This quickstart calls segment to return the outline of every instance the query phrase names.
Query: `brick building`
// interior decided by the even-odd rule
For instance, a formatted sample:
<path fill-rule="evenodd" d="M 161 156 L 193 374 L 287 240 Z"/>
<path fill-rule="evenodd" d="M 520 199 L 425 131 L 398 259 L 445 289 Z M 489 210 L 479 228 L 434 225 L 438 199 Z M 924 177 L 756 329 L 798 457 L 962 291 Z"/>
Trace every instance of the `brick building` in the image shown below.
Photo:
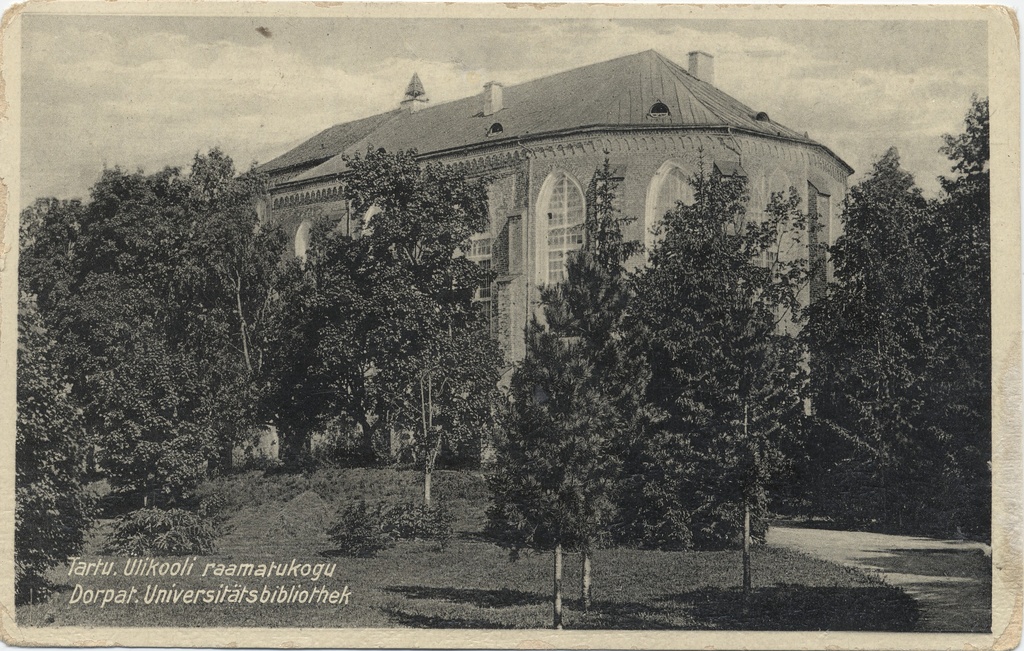
<path fill-rule="evenodd" d="M 505 87 L 495 81 L 485 84 L 480 95 L 431 106 L 419 77 L 414 76 L 398 109 L 331 127 L 261 167 L 271 179 L 265 213 L 291 233 L 295 255 L 305 255 L 311 221 L 320 214 L 332 217 L 350 235 L 358 229 L 360 215 L 351 215 L 340 194 L 346 171 L 344 156 L 378 148 L 393 151 L 415 149 L 422 160 L 436 160 L 462 167 L 469 175 L 489 175 L 490 229 L 475 236 L 468 256 L 496 269 L 497 281 L 479 296 L 491 316 L 492 328 L 511 362 L 524 356 L 523 330 L 539 299 L 538 286 L 562 278 L 565 254 L 581 246 L 585 189 L 596 168 L 608 157 L 620 181 L 618 189 L 620 211 L 636 218 L 624 235 L 651 243 L 651 227 L 678 200 L 693 200 L 687 180 L 697 169 L 699 158 L 722 174 L 747 177 L 750 196 L 749 215 L 762 213 L 771 193 L 796 187 L 808 211 L 822 224 L 819 232 L 804 235 L 802 246 L 783 255 L 814 255 L 838 236 L 837 206 L 844 196 L 852 169 L 828 148 L 742 104 L 714 86 L 714 59 L 704 52 L 691 52 L 685 69 L 652 50 Z M 808 301 L 818 288 L 812 287 L 804 298 Z"/>

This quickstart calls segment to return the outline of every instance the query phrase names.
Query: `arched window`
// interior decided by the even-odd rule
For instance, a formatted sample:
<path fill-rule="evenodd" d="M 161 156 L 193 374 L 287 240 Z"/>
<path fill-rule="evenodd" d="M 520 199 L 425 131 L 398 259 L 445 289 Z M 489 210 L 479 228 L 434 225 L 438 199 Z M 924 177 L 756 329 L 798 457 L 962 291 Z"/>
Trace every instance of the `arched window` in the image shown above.
<path fill-rule="evenodd" d="M 311 224 L 311 220 L 304 220 L 298 227 L 296 231 L 294 243 L 294 249 L 296 257 L 305 260 L 308 247 Z"/>
<path fill-rule="evenodd" d="M 692 174 L 680 164 L 673 161 L 668 161 L 661 166 L 653 178 L 648 190 L 646 212 L 645 245 L 648 252 L 657 240 L 653 231 L 662 221 L 666 213 L 675 210 L 679 202 L 691 206 L 695 200 L 693 189 L 689 180 Z"/>
<path fill-rule="evenodd" d="M 583 193 L 578 183 L 566 174 L 560 172 L 549 176 L 542 188 L 537 212 L 540 222 L 538 231 L 542 234 L 539 243 L 540 254 L 538 258 L 538 279 L 540 283 L 556 283 L 565 279 L 565 264 L 567 255 L 582 248 L 584 237 L 585 207 Z"/>
<path fill-rule="evenodd" d="M 659 101 L 652 105 L 649 111 L 648 116 L 653 118 L 666 117 L 670 116 L 670 111 L 667 105 Z"/>

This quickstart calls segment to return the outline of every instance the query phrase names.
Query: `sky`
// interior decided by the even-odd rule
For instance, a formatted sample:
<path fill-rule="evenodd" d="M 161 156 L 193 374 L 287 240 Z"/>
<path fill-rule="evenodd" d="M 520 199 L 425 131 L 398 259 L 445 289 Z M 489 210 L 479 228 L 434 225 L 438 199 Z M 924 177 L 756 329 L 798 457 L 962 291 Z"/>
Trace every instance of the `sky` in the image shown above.
<path fill-rule="evenodd" d="M 949 21 L 742 20 L 700 19 L 619 20 L 380 18 L 82 16 L 25 15 L 22 46 L 22 207 L 38 197 L 84 198 L 105 166 L 154 172 L 168 165 L 187 167 L 194 155 L 218 145 L 244 170 L 253 162 L 266 162 L 330 125 L 396 108 L 412 73 L 418 73 L 433 104 L 479 93 L 484 82 L 494 80 L 509 84 L 652 48 L 685 67 L 688 51 L 702 50 L 715 56 L 716 86 L 755 109 L 829 147 L 856 170 L 855 183 L 891 145 L 899 148 L 903 164 L 929 195 L 938 192 L 937 175 L 949 173 L 949 161 L 938 152 L 944 133 L 960 133 L 972 94 L 987 96 L 986 26 L 983 22 Z"/>

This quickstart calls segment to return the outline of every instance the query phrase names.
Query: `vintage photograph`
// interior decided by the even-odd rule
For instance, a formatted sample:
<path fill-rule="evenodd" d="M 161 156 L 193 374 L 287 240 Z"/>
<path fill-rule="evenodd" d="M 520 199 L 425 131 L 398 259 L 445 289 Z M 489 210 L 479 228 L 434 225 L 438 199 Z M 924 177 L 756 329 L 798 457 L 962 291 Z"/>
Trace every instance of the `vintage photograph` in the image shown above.
<path fill-rule="evenodd" d="M 880 648 L 888 638 L 856 634 L 904 634 L 898 647 L 1011 648 L 1020 642 L 1020 366 L 1019 57 L 1013 14 L 995 7 L 750 7 L 239 3 L 79 3 L 31 4 L 9 11 L 4 24 L 6 242 L 2 331 L 10 519 L 3 626 L 7 643 L 282 645 L 289 629 L 343 630 L 334 637 L 302 637 L 305 646 L 659 646 L 731 644 Z M 185 630 L 189 641 L 149 635 L 153 628 Z"/>

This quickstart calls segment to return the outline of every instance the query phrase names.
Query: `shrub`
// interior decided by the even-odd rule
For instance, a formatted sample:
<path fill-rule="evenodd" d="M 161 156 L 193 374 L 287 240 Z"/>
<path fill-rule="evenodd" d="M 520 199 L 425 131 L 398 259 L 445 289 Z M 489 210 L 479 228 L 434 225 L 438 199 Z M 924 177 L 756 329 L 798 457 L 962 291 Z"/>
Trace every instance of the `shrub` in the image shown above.
<path fill-rule="evenodd" d="M 106 544 L 105 553 L 132 556 L 169 556 L 210 554 L 214 549 L 216 530 L 207 518 L 187 510 L 146 508 L 134 511 L 118 518 Z"/>
<path fill-rule="evenodd" d="M 328 535 L 341 555 L 360 557 L 371 557 L 393 545 L 392 537 L 382 529 L 380 508 L 375 509 L 369 508 L 363 499 L 357 503 L 352 504 L 341 510 L 338 515 L 338 522 L 328 531 Z"/>
<path fill-rule="evenodd" d="M 429 506 L 409 503 L 401 503 L 385 507 L 381 510 L 381 521 L 383 529 L 395 539 L 420 539 L 436 541 L 440 549 L 444 549 L 449 543 L 453 535 L 453 525 L 454 517 L 445 505 L 439 504 Z"/>
<path fill-rule="evenodd" d="M 426 506 L 410 503 L 401 503 L 371 507 L 363 500 L 345 507 L 338 515 L 338 521 L 328 532 L 329 537 L 338 547 L 338 552 L 344 555 L 363 557 L 374 556 L 377 552 L 392 546 L 395 540 L 434 540 L 442 551 L 450 542 L 453 535 L 453 516 L 445 505 Z"/>

